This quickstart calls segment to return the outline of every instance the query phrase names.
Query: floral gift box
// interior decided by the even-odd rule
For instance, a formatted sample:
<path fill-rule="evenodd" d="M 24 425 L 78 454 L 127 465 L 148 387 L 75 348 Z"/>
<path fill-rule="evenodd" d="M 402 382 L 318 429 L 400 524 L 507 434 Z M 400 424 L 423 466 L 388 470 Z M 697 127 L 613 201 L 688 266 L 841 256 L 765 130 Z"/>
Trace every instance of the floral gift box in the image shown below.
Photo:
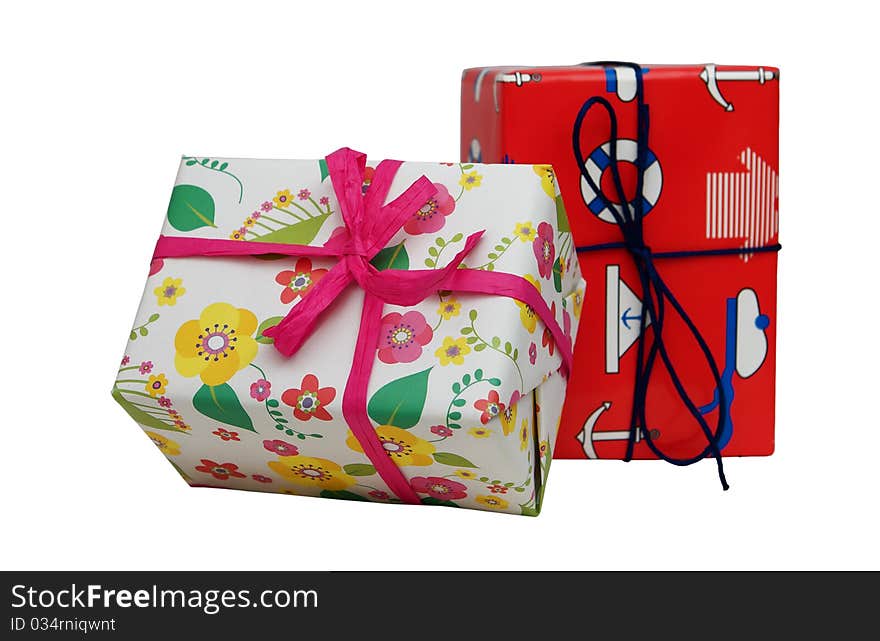
<path fill-rule="evenodd" d="M 552 169 L 548 166 L 397 162 L 366 163 L 364 155 L 344 148 L 319 161 L 183 158 L 143 297 L 112 394 L 189 484 L 386 503 L 420 503 L 535 515 L 539 511 L 564 397 L 584 286 Z"/>

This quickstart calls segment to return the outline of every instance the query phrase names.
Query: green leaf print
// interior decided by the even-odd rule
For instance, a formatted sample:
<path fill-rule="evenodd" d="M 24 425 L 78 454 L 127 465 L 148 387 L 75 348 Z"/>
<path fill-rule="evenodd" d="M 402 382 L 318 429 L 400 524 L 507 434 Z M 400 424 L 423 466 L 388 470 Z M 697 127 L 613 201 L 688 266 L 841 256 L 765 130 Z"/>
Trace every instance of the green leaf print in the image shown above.
<path fill-rule="evenodd" d="M 368 415 L 375 421 L 381 425 L 390 425 L 405 429 L 411 428 L 417 424 L 421 417 L 427 394 L 428 380 L 432 367 L 422 371 L 390 382 L 382 387 L 373 395 L 368 404 Z"/>
<path fill-rule="evenodd" d="M 324 223 L 330 214 L 322 214 L 283 227 L 274 231 L 259 236 L 253 239 L 258 242 L 294 244 L 308 245 L 315 239 Z"/>
<path fill-rule="evenodd" d="M 345 473 L 352 476 L 370 476 L 376 474 L 374 466 L 367 464 L 352 463 L 343 466 Z"/>
<path fill-rule="evenodd" d="M 274 339 L 263 335 L 263 331 L 279 324 L 283 318 L 282 316 L 274 316 L 269 318 L 268 318 L 261 322 L 256 332 L 255 339 L 258 343 L 266 344 L 270 344 L 274 343 Z"/>
<path fill-rule="evenodd" d="M 217 386 L 202 385 L 193 397 L 193 407 L 202 414 L 219 422 L 255 432 L 251 418 L 245 411 L 232 387 L 225 383 Z"/>
<path fill-rule="evenodd" d="M 437 506 L 456 507 L 460 507 L 459 505 L 451 501 L 438 499 L 433 497 L 428 496 L 421 498 L 421 503 L 425 505 Z"/>
<path fill-rule="evenodd" d="M 369 500 L 355 493 L 343 490 L 325 490 L 320 491 L 320 497 L 324 498 L 328 498 L 346 500 L 361 501 L 368 502 Z"/>
<path fill-rule="evenodd" d="M 457 454 L 446 452 L 436 452 L 433 456 L 436 462 L 446 465 L 460 467 L 478 468 L 478 466 L 474 464 L 467 459 Z"/>
<path fill-rule="evenodd" d="M 123 394 L 119 389 L 114 387 L 111 393 L 113 397 L 122 408 L 128 413 L 131 418 L 141 425 L 152 429 L 179 432 L 185 432 L 173 424 L 163 421 L 156 416 L 149 414 L 126 399 Z"/>
<path fill-rule="evenodd" d="M 557 225 L 557 233 L 570 232 L 570 228 L 568 219 L 564 204 L 561 196 L 557 194 L 556 199 Z"/>
<path fill-rule="evenodd" d="M 401 270 L 405 270 L 409 268 L 409 257 L 402 241 L 400 244 L 384 248 L 374 256 L 374 258 L 370 261 L 377 270 L 396 269 Z"/>
<path fill-rule="evenodd" d="M 555 290 L 560 293 L 562 292 L 562 274 L 563 266 L 562 268 L 563 261 L 561 256 L 558 256 L 555 261 L 552 269 L 553 275 L 553 282 Z"/>
<path fill-rule="evenodd" d="M 217 228 L 214 223 L 215 207 L 213 198 L 205 189 L 192 185 L 177 185 L 173 190 L 167 213 L 168 220 L 172 227 L 180 231 L 190 231 L 208 226 Z"/>
<path fill-rule="evenodd" d="M 329 170 L 325 159 L 319 159 L 319 166 L 321 174 L 321 183 L 329 176 Z"/>

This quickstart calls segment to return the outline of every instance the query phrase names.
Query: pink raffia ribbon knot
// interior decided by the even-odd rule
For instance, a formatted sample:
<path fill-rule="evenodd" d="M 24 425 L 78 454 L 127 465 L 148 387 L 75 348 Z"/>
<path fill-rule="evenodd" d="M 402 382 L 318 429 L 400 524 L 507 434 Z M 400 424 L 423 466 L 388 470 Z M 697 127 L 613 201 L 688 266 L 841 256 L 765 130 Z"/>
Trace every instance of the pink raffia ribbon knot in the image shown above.
<path fill-rule="evenodd" d="M 313 333 L 324 312 L 354 281 L 365 293 L 360 326 L 351 369 L 342 400 L 343 416 L 379 475 L 401 500 L 415 504 L 421 502 L 399 468 L 386 453 L 367 414 L 367 389 L 379 340 L 383 305 L 414 306 L 438 291 L 447 290 L 512 297 L 531 306 L 553 336 L 563 361 L 561 371 L 566 375 L 572 363 L 571 344 L 538 291 L 525 279 L 511 274 L 459 268 L 462 261 L 481 239 L 484 230 L 469 235 L 462 250 L 441 270 L 377 270 L 369 261 L 383 249 L 409 218 L 436 193 L 436 187 L 423 175 L 392 201 L 384 203 L 401 161 L 384 160 L 378 164 L 366 195 L 362 191 L 367 155 L 343 147 L 325 158 L 346 230 L 321 247 L 303 245 L 160 236 L 153 258 L 174 258 L 192 256 L 234 256 L 272 254 L 336 257 L 340 259 L 278 325 L 263 331 L 263 335 L 273 339 L 275 348 L 286 357 L 292 356 Z"/>

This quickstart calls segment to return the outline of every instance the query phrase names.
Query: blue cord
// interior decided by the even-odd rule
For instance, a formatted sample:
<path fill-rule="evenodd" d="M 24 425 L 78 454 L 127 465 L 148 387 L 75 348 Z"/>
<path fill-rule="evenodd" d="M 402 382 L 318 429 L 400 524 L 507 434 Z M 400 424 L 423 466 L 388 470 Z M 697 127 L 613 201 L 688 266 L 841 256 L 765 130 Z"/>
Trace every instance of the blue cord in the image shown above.
<path fill-rule="evenodd" d="M 712 375 L 719 404 L 725 406 L 727 399 L 718 366 L 702 334 L 657 271 L 655 260 L 666 259 L 776 252 L 782 248 L 779 244 L 750 248 L 730 248 L 653 252 L 644 241 L 643 219 L 645 214 L 643 193 L 650 121 L 649 107 L 644 100 L 643 70 L 638 64 L 623 62 L 597 62 L 588 64 L 599 66 L 623 66 L 633 69 L 636 78 L 637 120 L 637 149 L 635 163 L 637 174 L 635 197 L 631 204 L 625 194 L 617 162 L 618 123 L 616 113 L 610 102 L 600 96 L 591 97 L 582 105 L 575 120 L 572 135 L 572 148 L 583 178 L 612 215 L 623 237 L 623 241 L 575 247 L 579 253 L 623 248 L 629 252 L 637 269 L 642 293 L 643 319 L 650 317 L 653 329 L 653 342 L 646 348 L 646 340 L 638 339 L 632 405 L 625 461 L 631 461 L 638 432 L 646 425 L 647 397 L 651 377 L 658 355 L 666 368 L 679 397 L 704 434 L 708 444 L 702 452 L 690 458 L 677 458 L 667 455 L 656 445 L 649 429 L 642 430 L 646 444 L 658 458 L 678 466 L 690 465 L 711 455 L 716 461 L 719 478 L 725 491 L 729 488 L 724 472 L 719 440 L 725 432 L 727 417 L 720 411 L 715 431 L 711 429 L 698 407 L 688 394 L 667 351 L 663 337 L 663 330 L 667 304 L 683 321 L 699 347 Z M 588 172 L 580 141 L 583 123 L 588 113 L 597 105 L 608 113 L 610 125 L 609 150 L 611 174 L 620 205 L 620 211 L 595 182 Z"/>

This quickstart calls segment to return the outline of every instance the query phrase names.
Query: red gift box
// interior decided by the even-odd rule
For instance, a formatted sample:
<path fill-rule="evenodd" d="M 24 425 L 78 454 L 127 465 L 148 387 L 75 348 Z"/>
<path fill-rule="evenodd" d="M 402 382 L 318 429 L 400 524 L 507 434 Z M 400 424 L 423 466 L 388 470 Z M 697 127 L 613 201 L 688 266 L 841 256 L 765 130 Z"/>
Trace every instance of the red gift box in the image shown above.
<path fill-rule="evenodd" d="M 767 67 L 685 65 L 643 67 L 643 98 L 650 108 L 650 129 L 643 188 L 644 238 L 653 253 L 734 248 L 743 252 L 724 256 L 693 256 L 656 261 L 657 270 L 705 338 L 720 371 L 722 394 L 696 342 L 679 317 L 665 315 L 663 341 L 688 393 L 712 429 L 724 418 L 719 443 L 725 456 L 770 455 L 774 450 L 776 277 L 776 252 L 748 253 L 749 248 L 771 247 L 778 239 L 778 69 Z M 560 67 L 500 67 L 467 69 L 462 78 L 461 157 L 470 162 L 550 163 L 554 166 L 577 246 L 621 242 L 621 233 L 610 210 L 584 177 L 573 152 L 573 124 L 585 100 L 598 95 L 608 100 L 618 119 L 617 164 L 627 198 L 636 191 L 636 71 L 631 67 L 609 64 Z M 554 456 L 562 458 L 624 458 L 629 434 L 638 339 L 652 330 L 650 316 L 642 329 L 642 289 L 632 256 L 624 248 L 579 253 L 581 269 L 587 281 L 575 362 Z M 682 459 L 699 455 L 707 446 L 707 437 L 682 402 L 664 365 L 659 363 L 649 381 L 646 424 L 637 431 L 634 458 L 655 458 L 643 436 L 648 429 L 653 441 L 667 456 Z M 608 119 L 603 113 L 590 113 L 579 135 L 587 175 L 615 204 Z"/>

